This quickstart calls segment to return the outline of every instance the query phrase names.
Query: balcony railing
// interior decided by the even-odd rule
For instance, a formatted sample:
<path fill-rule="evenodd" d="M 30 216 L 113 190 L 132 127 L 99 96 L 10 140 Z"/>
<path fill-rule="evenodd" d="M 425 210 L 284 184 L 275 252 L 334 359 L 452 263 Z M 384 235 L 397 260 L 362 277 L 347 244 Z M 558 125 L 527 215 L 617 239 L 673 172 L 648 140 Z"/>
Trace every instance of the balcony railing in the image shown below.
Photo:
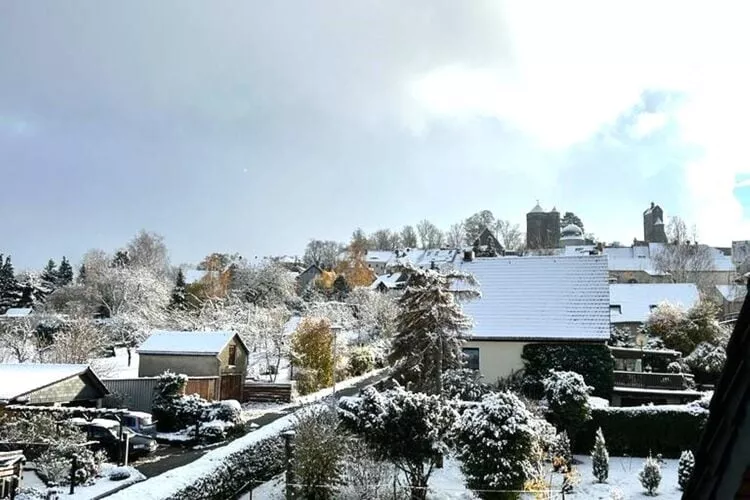
<path fill-rule="evenodd" d="M 623 387 L 647 389 L 678 390 L 683 390 L 691 388 L 689 382 L 693 375 L 676 373 L 659 373 L 626 371 L 614 371 L 615 386 Z"/>

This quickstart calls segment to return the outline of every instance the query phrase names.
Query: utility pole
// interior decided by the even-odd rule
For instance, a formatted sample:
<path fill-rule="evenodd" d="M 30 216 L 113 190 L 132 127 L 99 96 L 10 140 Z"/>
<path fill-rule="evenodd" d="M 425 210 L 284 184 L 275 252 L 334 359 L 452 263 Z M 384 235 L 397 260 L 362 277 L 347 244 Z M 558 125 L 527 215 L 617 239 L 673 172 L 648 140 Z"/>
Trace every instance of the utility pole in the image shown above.
<path fill-rule="evenodd" d="M 288 430 L 282 433 L 285 443 L 286 468 L 285 487 L 285 500 L 294 500 L 294 487 L 293 489 L 294 479 L 293 466 L 292 462 L 293 458 L 293 446 L 292 441 L 296 434 L 294 430 Z"/>

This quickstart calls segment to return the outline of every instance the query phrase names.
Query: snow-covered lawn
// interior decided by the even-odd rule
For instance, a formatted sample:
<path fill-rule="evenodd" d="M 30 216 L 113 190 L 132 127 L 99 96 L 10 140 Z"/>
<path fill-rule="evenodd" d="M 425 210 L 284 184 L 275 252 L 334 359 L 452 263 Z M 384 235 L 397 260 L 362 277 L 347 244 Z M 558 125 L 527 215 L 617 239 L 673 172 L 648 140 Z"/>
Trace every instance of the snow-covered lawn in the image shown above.
<path fill-rule="evenodd" d="M 130 364 L 128 367 L 128 357 L 126 348 L 114 348 L 115 356 L 111 357 L 97 358 L 91 359 L 91 366 L 100 378 L 123 379 L 138 378 L 139 360 L 139 356 L 135 348 L 131 349 L 131 355 Z"/>
<path fill-rule="evenodd" d="M 602 484 L 597 483 L 592 473 L 591 457 L 587 456 L 575 456 L 580 463 L 576 466 L 581 480 L 572 493 L 565 494 L 565 498 L 613 500 L 641 499 L 654 498 L 647 496 L 638 479 L 638 474 L 645 459 L 634 457 L 610 457 L 609 482 Z M 436 469 L 430 478 L 428 500 L 466 500 L 479 498 L 465 488 L 465 479 L 460 469 L 460 462 L 449 457 L 445 462 L 443 469 Z M 661 500 L 678 500 L 682 498 L 682 493 L 677 484 L 677 471 L 678 459 L 665 459 L 662 465 L 662 479 L 657 498 Z M 280 475 L 253 490 L 253 498 L 261 498 L 271 500 L 282 500 L 284 496 L 284 476 Z M 552 491 L 559 492 L 562 482 L 562 475 L 554 473 L 552 477 Z M 521 497 L 528 500 L 534 499 L 534 494 L 525 494 Z M 559 493 L 552 493 L 552 499 L 562 498 Z M 242 500 L 250 498 L 247 494 Z M 407 483 L 402 479 L 402 485 Z"/>
<path fill-rule="evenodd" d="M 118 467 L 112 464 L 104 463 L 101 468 L 101 477 L 97 478 L 93 484 L 86 486 L 76 486 L 74 495 L 69 495 L 69 486 L 56 488 L 63 493 L 64 498 L 74 500 L 86 500 L 94 498 L 107 493 L 116 491 L 144 480 L 145 476 L 132 467 Z M 23 484 L 24 488 L 32 488 L 44 493 L 49 489 L 33 470 L 24 470 L 23 479 Z M 124 480 L 116 481 L 109 479 L 109 475 L 116 470 L 127 470 L 131 476 Z M 24 495 L 16 497 L 20 500 L 24 500 Z"/>
<path fill-rule="evenodd" d="M 473 500 L 479 498 L 466 489 L 464 477 L 460 470 L 460 464 L 456 459 L 448 458 L 444 461 L 444 467 L 433 471 L 429 481 L 429 491 L 427 496 L 428 500 Z M 284 476 L 280 475 L 256 488 L 252 493 L 252 498 L 258 498 L 270 500 L 284 500 Z M 249 493 L 240 499 L 245 500 L 250 498 Z M 401 484 L 406 485 L 405 480 L 401 477 Z"/>
<path fill-rule="evenodd" d="M 609 468 L 609 477 L 607 483 L 599 484 L 593 476 L 590 456 L 574 456 L 581 463 L 576 466 L 581 478 L 580 483 L 571 494 L 566 494 L 566 498 L 591 499 L 636 499 L 655 498 L 647 496 L 638 479 L 638 473 L 642 468 L 645 458 L 633 457 L 610 457 Z M 677 471 L 679 459 L 665 459 L 661 467 L 662 479 L 657 491 L 659 500 L 678 500 L 682 498 L 682 492 L 678 487 L 678 478 Z M 562 481 L 562 476 L 556 473 L 553 478 L 553 485 L 558 491 Z"/>

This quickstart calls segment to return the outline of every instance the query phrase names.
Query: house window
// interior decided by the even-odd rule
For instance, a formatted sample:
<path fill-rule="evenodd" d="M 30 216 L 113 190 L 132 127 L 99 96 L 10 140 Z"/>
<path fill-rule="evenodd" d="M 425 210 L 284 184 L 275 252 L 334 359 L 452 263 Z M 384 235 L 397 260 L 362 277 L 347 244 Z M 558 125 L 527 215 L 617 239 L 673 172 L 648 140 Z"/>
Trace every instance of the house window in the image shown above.
<path fill-rule="evenodd" d="M 610 305 L 610 313 L 615 313 L 622 314 L 622 306 L 620 305 Z"/>
<path fill-rule="evenodd" d="M 463 352 L 465 356 L 465 363 L 467 368 L 474 370 L 479 370 L 479 348 L 463 348 Z"/>
<path fill-rule="evenodd" d="M 232 366 L 236 365 L 236 345 L 233 344 L 229 346 L 228 355 L 228 363 L 231 367 Z"/>

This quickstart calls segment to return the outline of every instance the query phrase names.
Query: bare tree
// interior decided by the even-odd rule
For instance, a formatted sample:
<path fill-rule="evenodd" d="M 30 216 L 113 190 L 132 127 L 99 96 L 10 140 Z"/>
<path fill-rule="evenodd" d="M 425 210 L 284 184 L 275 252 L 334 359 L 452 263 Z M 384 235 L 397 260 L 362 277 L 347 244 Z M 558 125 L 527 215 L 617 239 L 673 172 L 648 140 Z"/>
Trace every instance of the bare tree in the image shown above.
<path fill-rule="evenodd" d="M 338 242 L 330 240 L 323 240 L 311 239 L 306 247 L 303 259 L 306 265 L 310 265 L 314 264 L 323 267 L 332 267 L 336 265 L 339 255 L 343 250 L 343 245 Z"/>
<path fill-rule="evenodd" d="M 507 220 L 497 220 L 494 228 L 498 238 L 506 250 L 510 250 L 515 251 L 520 249 L 524 245 L 523 235 L 518 224 L 511 224 L 511 222 Z"/>
<path fill-rule="evenodd" d="M 142 230 L 127 244 L 127 253 L 130 260 L 130 265 L 134 267 L 140 267 L 151 270 L 155 274 L 159 276 L 163 276 L 167 274 L 169 270 L 169 260 L 167 248 L 164 242 L 163 236 L 153 232 L 149 232 Z"/>
<path fill-rule="evenodd" d="M 250 326 L 254 331 L 258 338 L 259 348 L 263 350 L 265 358 L 266 366 L 273 369 L 268 370 L 270 382 L 275 382 L 278 374 L 281 361 L 288 356 L 289 350 L 289 343 L 288 332 L 285 331 L 285 327 L 291 316 L 289 310 L 284 307 L 275 307 L 271 308 L 255 308 L 252 313 L 250 319 Z"/>
<path fill-rule="evenodd" d="M 452 224 L 446 233 L 446 243 L 449 247 L 454 248 L 461 248 L 464 244 L 466 240 L 466 234 L 464 224 L 463 222 Z"/>
<path fill-rule="evenodd" d="M 419 236 L 420 243 L 422 248 L 438 248 L 443 245 L 444 237 L 442 231 L 436 226 L 426 219 L 424 219 L 417 224 L 417 232 Z"/>
<path fill-rule="evenodd" d="M 12 356 L 13 360 L 19 363 L 30 361 L 35 357 L 37 350 L 35 339 L 35 334 L 38 322 L 31 316 L 21 318 L 13 318 L 0 321 L 0 361 L 5 361 L 5 357 L 9 355 Z"/>
<path fill-rule="evenodd" d="M 104 337 L 89 318 L 76 317 L 68 319 L 60 330 L 54 336 L 54 340 L 49 353 L 45 358 L 45 362 L 79 364 L 86 363 L 103 349 L 106 343 Z"/>
<path fill-rule="evenodd" d="M 400 238 L 399 234 L 388 229 L 381 229 L 376 231 L 368 238 L 372 245 L 374 250 L 393 250 L 399 247 L 400 242 Z"/>
<path fill-rule="evenodd" d="M 407 225 L 403 227 L 400 235 L 401 243 L 405 248 L 416 248 L 418 245 L 418 241 L 417 234 L 413 226 Z"/>
<path fill-rule="evenodd" d="M 665 245 L 652 256 L 654 264 L 656 270 L 670 275 L 673 282 L 678 283 L 694 283 L 701 287 L 710 284 L 710 272 L 715 269 L 713 252 L 711 248 L 697 243 L 697 231 L 693 228 L 693 242 L 689 238 L 690 234 L 684 221 L 678 217 L 671 217 L 666 229 L 669 243 Z"/>
<path fill-rule="evenodd" d="M 467 218 L 464 223 L 464 227 L 466 235 L 465 243 L 472 246 L 485 228 L 493 228 L 495 224 L 495 218 L 491 211 L 487 210 L 483 210 L 476 213 Z"/>

